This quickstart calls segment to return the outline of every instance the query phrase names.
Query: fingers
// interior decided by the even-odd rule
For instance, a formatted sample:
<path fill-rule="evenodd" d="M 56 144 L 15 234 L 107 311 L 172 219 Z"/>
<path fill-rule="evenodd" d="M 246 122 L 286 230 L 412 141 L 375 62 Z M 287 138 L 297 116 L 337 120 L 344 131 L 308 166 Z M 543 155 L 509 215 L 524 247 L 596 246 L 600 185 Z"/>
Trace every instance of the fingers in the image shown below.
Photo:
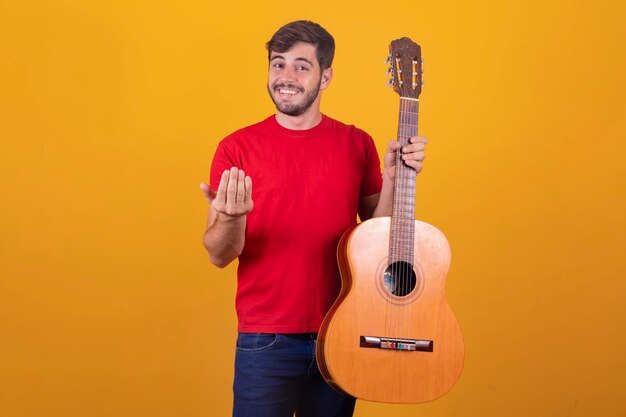
<path fill-rule="evenodd" d="M 252 182 L 250 177 L 245 175 L 244 171 L 234 167 L 229 170 L 225 170 L 222 174 L 217 192 L 213 200 L 209 200 L 217 212 L 225 214 L 232 217 L 240 216 L 248 213 L 252 209 L 253 205 L 251 196 L 252 190 Z"/>
<path fill-rule="evenodd" d="M 411 143 L 421 143 L 426 144 L 428 141 L 426 137 L 424 136 L 413 136 L 415 137 L 411 137 L 409 141 Z"/>
<path fill-rule="evenodd" d="M 227 188 L 229 181 L 229 176 L 230 170 L 225 170 L 222 174 L 216 195 L 215 202 L 219 204 L 226 204 Z"/>
<path fill-rule="evenodd" d="M 421 161 L 425 159 L 425 152 L 423 151 L 416 151 L 418 152 L 403 153 L 402 155 L 402 159 L 406 161 L 409 160 L 417 160 Z"/>
<path fill-rule="evenodd" d="M 426 137 L 422 136 L 414 136 L 409 139 L 408 144 L 401 147 L 401 158 L 407 166 L 411 167 L 418 173 L 422 171 L 423 166 L 423 162 L 425 158 L 425 147 L 428 141 Z M 393 141 L 389 143 L 388 152 L 392 147 Z M 396 149 L 400 148 L 399 144 Z"/>
<path fill-rule="evenodd" d="M 236 203 L 242 203 L 244 202 L 245 194 L 245 186 L 244 182 L 245 178 L 245 175 L 243 170 L 239 170 L 238 174 L 237 183 L 237 188 L 236 197 L 235 199 Z"/>
<path fill-rule="evenodd" d="M 245 193 L 246 191 L 245 199 L 249 201 L 253 201 L 251 200 L 252 188 L 252 181 L 250 177 L 246 175 L 245 180 Z"/>
<path fill-rule="evenodd" d="M 402 153 L 408 153 L 420 151 L 424 150 L 427 143 L 427 138 L 423 136 L 414 136 L 409 139 L 409 143 L 402 148 Z"/>
<path fill-rule="evenodd" d="M 408 144 L 403 147 L 403 151 L 404 153 L 420 151 L 425 149 L 425 145 L 426 145 L 428 141 L 426 137 L 422 136 L 414 136 L 409 139 Z"/>
<path fill-rule="evenodd" d="M 422 171 L 423 167 L 423 163 L 422 161 L 414 160 L 405 160 L 404 163 L 412 168 L 418 173 Z"/>
<path fill-rule="evenodd" d="M 402 153 L 407 153 L 425 150 L 425 146 L 428 141 L 426 137 L 422 136 L 414 136 L 409 139 L 408 144 L 402 147 L 399 141 L 395 140 L 391 140 L 388 144 L 387 153 L 395 153 L 398 149 L 402 148 Z"/>
<path fill-rule="evenodd" d="M 239 171 L 235 166 L 230 169 L 227 188 L 226 195 L 226 204 L 232 203 L 237 201 L 236 197 L 238 186 L 238 181 Z"/>

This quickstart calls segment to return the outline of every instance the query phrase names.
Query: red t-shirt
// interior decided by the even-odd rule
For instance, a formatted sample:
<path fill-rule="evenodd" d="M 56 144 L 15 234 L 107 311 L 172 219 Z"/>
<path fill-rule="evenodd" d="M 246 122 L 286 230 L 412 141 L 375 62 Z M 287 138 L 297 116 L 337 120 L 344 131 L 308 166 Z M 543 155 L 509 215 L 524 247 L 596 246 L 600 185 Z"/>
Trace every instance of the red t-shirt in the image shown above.
<path fill-rule="evenodd" d="M 317 332 L 325 315 L 338 295 L 341 284 L 336 258 L 336 250 L 339 239 L 348 228 L 356 224 L 359 198 L 381 192 L 382 180 L 378 155 L 372 138 L 363 131 L 323 115 L 322 122 L 309 130 L 292 130 L 282 127 L 273 116 L 231 134 L 220 142 L 213 160 L 211 170 L 211 188 L 216 191 L 223 171 L 235 166 L 243 170 L 253 181 L 252 198 L 255 206 L 247 218 L 244 249 L 239 258 L 236 304 L 240 332 L 293 333 Z"/>

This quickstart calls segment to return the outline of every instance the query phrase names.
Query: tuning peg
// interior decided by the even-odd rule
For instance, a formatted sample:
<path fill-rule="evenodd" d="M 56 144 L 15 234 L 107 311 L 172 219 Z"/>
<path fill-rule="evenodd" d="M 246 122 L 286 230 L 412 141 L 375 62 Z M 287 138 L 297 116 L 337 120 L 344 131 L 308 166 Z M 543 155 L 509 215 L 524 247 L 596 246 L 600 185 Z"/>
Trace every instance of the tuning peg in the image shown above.
<path fill-rule="evenodd" d="M 385 65 L 391 62 L 391 55 L 388 55 L 384 62 Z"/>
<path fill-rule="evenodd" d="M 388 75 L 392 73 L 393 69 L 391 66 L 387 69 L 386 74 L 387 75 Z"/>
<path fill-rule="evenodd" d="M 394 83 L 393 79 L 389 79 L 388 81 L 387 79 L 386 85 L 387 83 L 387 87 L 391 88 L 392 87 Z"/>

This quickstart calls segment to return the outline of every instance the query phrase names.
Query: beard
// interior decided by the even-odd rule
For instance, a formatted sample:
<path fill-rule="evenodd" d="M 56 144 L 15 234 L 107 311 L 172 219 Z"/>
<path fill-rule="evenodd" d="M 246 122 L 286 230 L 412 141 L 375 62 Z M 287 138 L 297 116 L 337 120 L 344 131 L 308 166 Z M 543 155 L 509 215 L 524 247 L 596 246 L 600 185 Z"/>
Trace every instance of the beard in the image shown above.
<path fill-rule="evenodd" d="M 274 92 L 278 94 L 278 88 L 288 88 L 298 90 L 301 94 L 305 90 L 301 87 L 296 86 L 292 84 L 276 84 L 271 87 L 268 84 L 268 92 L 278 111 L 290 116 L 299 116 L 305 113 L 310 107 L 316 99 L 320 91 L 321 81 L 321 76 L 319 81 L 314 89 L 304 96 L 300 103 L 280 103 L 278 99 L 274 97 Z"/>

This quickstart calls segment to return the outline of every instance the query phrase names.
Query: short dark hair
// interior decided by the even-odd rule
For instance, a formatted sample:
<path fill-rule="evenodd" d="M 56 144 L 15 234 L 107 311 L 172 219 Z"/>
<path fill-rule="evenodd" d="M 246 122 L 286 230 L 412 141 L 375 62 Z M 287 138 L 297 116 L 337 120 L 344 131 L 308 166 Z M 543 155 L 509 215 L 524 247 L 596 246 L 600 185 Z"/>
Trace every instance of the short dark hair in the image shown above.
<path fill-rule="evenodd" d="M 298 42 L 304 42 L 316 46 L 317 59 L 322 70 L 326 69 L 331 67 L 334 56 L 335 44 L 333 37 L 320 25 L 311 21 L 303 20 L 299 20 L 287 24 L 281 27 L 266 44 L 269 61 L 272 52 L 286 52 Z"/>

